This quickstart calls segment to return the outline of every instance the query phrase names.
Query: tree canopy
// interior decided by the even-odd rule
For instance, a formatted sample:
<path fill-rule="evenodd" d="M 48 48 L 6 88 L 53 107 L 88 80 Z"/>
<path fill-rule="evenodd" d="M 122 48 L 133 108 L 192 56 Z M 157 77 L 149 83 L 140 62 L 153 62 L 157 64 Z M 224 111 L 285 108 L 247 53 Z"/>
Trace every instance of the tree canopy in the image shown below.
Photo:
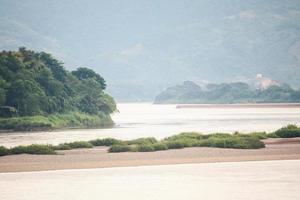
<path fill-rule="evenodd" d="M 0 116 L 4 117 L 17 116 L 24 116 L 43 115 L 57 113 L 65 113 L 71 111 L 78 111 L 90 114 L 109 114 L 116 110 L 114 99 L 103 91 L 106 87 L 105 79 L 91 69 L 81 67 L 74 71 L 70 72 L 65 69 L 62 63 L 54 58 L 50 54 L 43 52 L 34 52 L 23 47 L 16 51 L 4 51 L 0 52 Z"/>

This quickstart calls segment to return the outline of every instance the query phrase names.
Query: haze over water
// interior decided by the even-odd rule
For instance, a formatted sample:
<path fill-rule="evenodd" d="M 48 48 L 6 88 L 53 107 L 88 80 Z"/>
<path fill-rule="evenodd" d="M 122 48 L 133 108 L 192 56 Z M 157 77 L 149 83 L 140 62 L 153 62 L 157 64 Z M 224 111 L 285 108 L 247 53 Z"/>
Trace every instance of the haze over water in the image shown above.
<path fill-rule="evenodd" d="M 100 129 L 82 129 L 64 130 L 45 132 L 7 133 L 0 133 L 0 145 L 13 146 L 23 144 L 41 143 L 56 144 L 64 142 L 79 140 L 87 140 L 105 137 L 110 137 L 124 139 L 129 139 L 141 137 L 153 137 L 160 138 L 186 131 L 196 131 L 205 133 L 218 132 L 230 132 L 239 131 L 243 132 L 260 131 L 273 131 L 281 127 L 290 123 L 299 125 L 300 119 L 300 107 L 285 108 L 281 107 L 248 107 L 240 107 L 236 108 L 228 107 L 191 108 L 181 109 L 177 109 L 175 105 L 155 105 L 148 103 L 122 103 L 118 105 L 119 112 L 112 115 L 113 120 L 116 124 L 114 128 Z"/>

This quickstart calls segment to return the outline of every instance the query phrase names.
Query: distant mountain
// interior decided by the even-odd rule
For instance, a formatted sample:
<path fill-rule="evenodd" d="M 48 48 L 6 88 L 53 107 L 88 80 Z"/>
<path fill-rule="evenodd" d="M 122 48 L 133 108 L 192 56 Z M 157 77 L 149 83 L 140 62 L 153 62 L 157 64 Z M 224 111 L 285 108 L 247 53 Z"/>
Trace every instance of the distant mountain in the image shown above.
<path fill-rule="evenodd" d="M 88 4 L 82 0 L 45 0 L 41 1 L 31 0 L 0 0 L 0 50 L 16 50 L 21 46 L 36 50 L 49 52 L 61 60 L 65 60 L 65 66 L 69 69 L 93 66 L 94 70 L 104 76 L 109 86 L 108 90 L 118 101 L 138 101 L 153 100 L 154 96 L 167 87 L 181 83 L 186 80 L 191 80 L 195 82 L 205 81 L 217 83 L 239 81 L 243 82 L 257 74 L 263 74 L 282 82 L 286 82 L 294 88 L 300 88 L 300 0 L 294 0 L 183 0 L 179 1 L 169 0 L 163 1 L 157 0 L 149 1 L 145 0 L 109 1 L 89 0 Z"/>
<path fill-rule="evenodd" d="M 289 85 L 285 84 L 270 84 L 267 88 L 265 85 L 257 84 L 261 87 L 256 88 L 246 83 L 240 82 L 229 83 L 215 84 L 208 84 L 204 87 L 199 86 L 193 82 L 189 81 L 185 81 L 182 85 L 178 85 L 168 88 L 157 96 L 154 103 L 159 104 L 175 103 L 190 104 L 194 104 L 198 103 L 203 104 L 221 104 L 244 103 L 283 103 L 300 102 L 300 90 L 297 91 L 292 89 Z"/>

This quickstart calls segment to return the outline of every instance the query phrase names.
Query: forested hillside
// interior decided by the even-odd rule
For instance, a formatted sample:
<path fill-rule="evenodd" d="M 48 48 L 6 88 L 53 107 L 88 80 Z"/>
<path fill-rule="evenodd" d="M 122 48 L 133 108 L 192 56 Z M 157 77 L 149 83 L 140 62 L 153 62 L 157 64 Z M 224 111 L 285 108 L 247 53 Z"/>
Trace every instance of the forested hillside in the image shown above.
<path fill-rule="evenodd" d="M 288 84 L 273 85 L 266 88 L 256 88 L 246 83 L 240 82 L 231 83 L 213 84 L 208 84 L 203 87 L 201 87 L 193 82 L 189 81 L 185 81 L 182 85 L 178 85 L 168 88 L 157 96 L 154 102 L 158 104 L 169 103 L 184 103 L 182 104 L 196 103 L 213 104 L 218 103 L 222 104 L 243 103 L 293 103 L 300 102 L 300 90 L 294 90 Z"/>
<path fill-rule="evenodd" d="M 43 52 L 35 52 L 21 47 L 18 51 L 2 51 L 0 54 L 0 116 L 8 118 L 15 117 L 32 116 L 39 115 L 46 116 L 56 114 L 64 114 L 72 112 L 76 112 L 90 115 L 107 116 L 111 113 L 116 110 L 116 105 L 112 97 L 105 93 L 104 90 L 106 87 L 105 81 L 101 76 L 90 69 L 86 68 L 78 68 L 77 70 L 70 72 L 64 69 L 63 63 L 53 58 L 50 54 Z"/>

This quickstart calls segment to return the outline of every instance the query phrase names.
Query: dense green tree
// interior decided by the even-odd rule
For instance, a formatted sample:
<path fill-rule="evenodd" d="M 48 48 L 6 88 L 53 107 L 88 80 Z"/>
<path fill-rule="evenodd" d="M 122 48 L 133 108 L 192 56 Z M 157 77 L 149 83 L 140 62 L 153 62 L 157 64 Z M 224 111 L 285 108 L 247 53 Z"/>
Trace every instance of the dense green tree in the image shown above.
<path fill-rule="evenodd" d="M 87 68 L 79 68 L 71 73 L 64 69 L 63 65 L 49 54 L 43 52 L 39 53 L 28 50 L 23 47 L 18 51 L 0 52 L 0 116 L 14 116 L 16 112 L 20 116 L 27 116 L 41 114 L 43 115 L 55 113 L 63 113 L 71 111 L 79 111 L 91 114 L 109 114 L 116 110 L 116 106 L 113 98 L 103 92 L 106 86 L 104 79 L 98 74 L 92 70 Z"/>
<path fill-rule="evenodd" d="M 72 71 L 73 76 L 74 75 L 81 80 L 90 79 L 94 79 L 100 86 L 103 91 L 106 87 L 106 84 L 104 79 L 98 74 L 93 71 L 93 70 L 86 68 L 81 67 L 74 71 Z"/>
<path fill-rule="evenodd" d="M 45 95 L 43 91 L 38 85 L 37 83 L 30 80 L 17 80 L 12 82 L 7 94 L 6 105 L 16 108 L 20 115 L 33 115 L 42 114 L 42 106 L 44 102 L 45 104 Z"/>

